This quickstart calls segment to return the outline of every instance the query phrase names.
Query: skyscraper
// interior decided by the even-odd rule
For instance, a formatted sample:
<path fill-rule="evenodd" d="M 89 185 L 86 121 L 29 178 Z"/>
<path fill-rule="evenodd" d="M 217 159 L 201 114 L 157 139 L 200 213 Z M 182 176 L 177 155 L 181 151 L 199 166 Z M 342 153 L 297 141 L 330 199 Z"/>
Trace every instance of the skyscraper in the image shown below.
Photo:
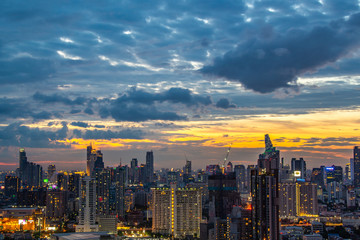
<path fill-rule="evenodd" d="M 92 145 L 91 145 L 87 147 L 87 164 L 86 175 L 88 176 L 95 177 L 95 169 L 102 169 L 104 168 L 103 155 L 101 151 L 92 148 Z"/>
<path fill-rule="evenodd" d="M 353 156 L 354 168 L 354 186 L 356 187 L 360 187 L 360 150 L 358 146 L 355 146 L 353 152 L 354 158 Z"/>
<path fill-rule="evenodd" d="M 306 168 L 306 163 L 303 158 L 298 159 L 294 158 L 292 158 L 291 163 L 291 169 L 295 177 L 295 178 L 299 178 L 303 179 L 305 178 Z"/>
<path fill-rule="evenodd" d="M 81 179 L 80 196 L 80 200 L 79 219 L 79 223 L 76 227 L 76 232 L 91 232 L 98 231 L 98 225 L 95 225 L 96 209 L 96 181 L 95 179 L 90 177 L 91 176 L 85 176 Z"/>
<path fill-rule="evenodd" d="M 256 239 L 270 239 L 275 240 L 280 239 L 279 236 L 279 178 L 280 152 L 273 146 L 268 133 L 265 136 L 265 152 L 259 155 L 258 164 L 258 169 L 251 171 L 251 191 L 253 211 L 252 213 L 253 233 L 253 237 Z"/>
<path fill-rule="evenodd" d="M 153 153 L 154 152 L 150 151 L 146 153 L 146 179 L 147 177 L 146 181 L 150 183 L 151 182 L 153 181 L 154 169 L 154 160 Z"/>
<path fill-rule="evenodd" d="M 201 193 L 198 189 L 192 188 L 178 188 L 172 184 L 170 188 L 160 188 L 152 189 L 153 195 L 153 217 L 152 228 L 154 232 L 172 235 L 176 238 L 183 238 L 188 235 L 200 236 L 200 223 L 202 214 L 201 213 Z"/>
<path fill-rule="evenodd" d="M 27 159 L 25 149 L 21 148 L 19 151 L 19 174 L 18 176 L 21 180 L 24 187 L 32 188 L 33 187 L 37 187 L 35 188 L 41 187 L 43 175 L 42 174 L 42 168 L 40 165 L 30 162 L 27 161 Z"/>

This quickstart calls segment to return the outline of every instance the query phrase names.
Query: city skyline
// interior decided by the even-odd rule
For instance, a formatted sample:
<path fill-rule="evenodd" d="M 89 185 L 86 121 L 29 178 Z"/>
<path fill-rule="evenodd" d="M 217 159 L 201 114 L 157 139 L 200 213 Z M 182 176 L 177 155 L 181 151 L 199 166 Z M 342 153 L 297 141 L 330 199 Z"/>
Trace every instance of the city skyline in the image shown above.
<path fill-rule="evenodd" d="M 146 163 L 146 151 L 154 152 L 154 168 L 183 168 L 188 157 L 195 169 L 222 162 L 231 143 L 229 159 L 234 164 L 255 164 L 259 153 L 263 148 L 263 136 L 268 133 L 287 164 L 294 158 L 304 158 L 309 168 L 336 165 L 346 166 L 352 156 L 353 147 L 360 145 L 359 129 L 359 51 L 360 11 L 359 2 L 333 0 L 292 2 L 247 0 L 241 1 L 187 2 L 171 2 L 158 0 L 150 4 L 139 1 L 68 3 L 40 1 L 36 4 L 20 1 L 0 2 L 0 24 L 3 35 L 0 39 L 0 111 L 0 170 L 9 170 L 18 167 L 18 148 L 26 148 L 29 161 L 39 164 L 44 168 L 54 163 L 58 169 L 86 169 L 85 148 L 91 143 L 104 154 L 105 165 L 129 164 L 132 158 L 137 158 L 140 163 Z"/>

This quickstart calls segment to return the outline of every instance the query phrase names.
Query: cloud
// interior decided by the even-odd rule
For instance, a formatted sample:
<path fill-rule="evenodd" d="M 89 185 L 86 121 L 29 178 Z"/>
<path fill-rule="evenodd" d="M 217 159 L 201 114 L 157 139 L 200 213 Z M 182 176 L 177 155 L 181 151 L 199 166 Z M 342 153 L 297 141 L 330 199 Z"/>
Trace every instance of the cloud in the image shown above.
<path fill-rule="evenodd" d="M 236 105 L 234 104 L 230 104 L 229 100 L 226 98 L 221 98 L 221 99 L 217 101 L 216 106 L 218 108 L 228 109 L 231 108 L 236 108 Z"/>
<path fill-rule="evenodd" d="M 32 128 L 24 126 L 19 123 L 14 123 L 4 127 L 0 127 L 0 145 L 3 146 L 31 147 L 38 148 L 67 148 L 71 146 L 64 144 L 56 142 L 56 140 L 62 140 L 66 138 L 67 133 L 68 129 L 65 123 L 62 124 L 62 128 L 56 131 L 50 131 L 42 130 L 38 128 Z"/>
<path fill-rule="evenodd" d="M 298 77 L 306 73 L 316 72 L 319 69 L 337 61 L 359 47 L 360 42 L 359 37 L 359 22 L 360 14 L 355 14 L 350 17 L 348 21 L 341 21 L 333 22 L 329 25 L 320 27 L 318 26 L 313 28 L 309 31 L 298 29 L 291 29 L 283 35 L 280 35 L 269 40 L 253 39 L 244 44 L 239 45 L 236 49 L 228 52 L 222 57 L 215 59 L 214 63 L 201 69 L 202 73 L 240 82 L 246 88 L 262 93 L 268 93 L 280 88 L 289 88 L 296 89 L 297 85 L 296 81 Z"/>
<path fill-rule="evenodd" d="M 188 89 L 180 88 L 170 88 L 170 89 L 160 93 L 151 93 L 136 89 L 137 88 L 132 88 L 126 92 L 115 101 L 118 103 L 127 103 L 125 102 L 139 103 L 148 105 L 152 105 L 156 102 L 162 102 L 179 103 L 183 104 L 187 106 L 210 105 L 212 102 L 209 96 L 204 97 L 193 93 Z"/>
<path fill-rule="evenodd" d="M 40 102 L 48 104 L 51 103 L 61 103 L 65 105 L 71 105 L 69 106 L 78 105 L 83 105 L 87 100 L 86 98 L 82 97 L 78 97 L 73 100 L 63 95 L 58 94 L 46 95 L 37 92 L 33 95 L 33 99 Z"/>
<path fill-rule="evenodd" d="M 87 123 L 78 121 L 79 122 L 71 122 L 70 125 L 79 127 L 86 128 L 90 127 L 91 126 Z"/>
<path fill-rule="evenodd" d="M 55 69 L 54 65 L 51 61 L 44 59 L 36 59 L 28 57 L 20 57 L 22 58 L 17 58 L 10 60 L 0 60 L 0 83 L 1 85 L 5 84 L 9 84 L 30 83 L 42 81 L 52 78 L 53 74 L 55 74 Z"/>
<path fill-rule="evenodd" d="M 119 103 L 113 102 L 109 108 L 104 107 L 100 109 L 99 113 L 102 118 L 106 118 L 110 116 L 115 119 L 116 122 L 123 121 L 131 121 L 138 122 L 152 120 L 169 120 L 173 121 L 178 120 L 185 120 L 188 118 L 185 116 L 179 115 L 176 113 L 167 111 L 163 112 L 158 110 L 153 106 L 149 106 L 145 107 L 140 105 L 128 105 L 123 103 Z"/>
<path fill-rule="evenodd" d="M 121 138 L 122 139 L 143 139 L 146 134 L 145 132 L 139 129 L 125 129 L 120 131 L 116 131 L 106 130 L 108 131 L 103 130 L 99 130 L 95 129 L 96 130 L 88 130 L 81 136 L 85 139 L 106 139 L 108 140 Z"/>

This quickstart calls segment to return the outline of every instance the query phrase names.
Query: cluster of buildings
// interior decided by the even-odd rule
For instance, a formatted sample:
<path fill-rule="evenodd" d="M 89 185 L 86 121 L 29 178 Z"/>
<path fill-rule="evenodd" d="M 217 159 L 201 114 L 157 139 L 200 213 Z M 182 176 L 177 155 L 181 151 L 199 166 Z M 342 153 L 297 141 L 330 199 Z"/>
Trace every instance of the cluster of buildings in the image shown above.
<path fill-rule="evenodd" d="M 355 147 L 353 157 L 343 170 L 342 166 L 320 166 L 319 168 L 307 169 L 305 160 L 293 158 L 288 165 L 284 164 L 284 159 L 280 157 L 280 151 L 273 146 L 269 136 L 265 134 L 265 151 L 260 154 L 256 165 L 234 165 L 230 162 L 225 162 L 221 165 L 208 165 L 205 169 L 194 171 L 190 161 L 186 159 L 183 169 L 164 169 L 154 170 L 154 155 L 152 151 L 146 152 L 144 163 L 139 165 L 138 159 L 133 158 L 129 166 L 120 164 L 115 167 L 105 167 L 102 152 L 91 145 L 87 147 L 86 172 L 76 171 L 57 171 L 55 165 L 49 165 L 47 171 L 43 171 L 41 166 L 27 161 L 25 149 L 19 149 L 19 168 L 14 172 L 0 175 L 2 186 L 0 190 L 0 231 L 4 233 L 29 232 L 43 236 L 52 234 L 54 239 L 65 239 L 65 234 L 86 234 L 93 233 L 97 236 L 105 235 L 111 238 L 119 238 L 123 236 L 150 238 L 203 239 L 321 239 L 327 238 L 338 239 L 348 236 L 355 236 L 360 225 L 360 212 L 358 212 L 360 201 L 360 149 Z M 62 231 L 61 235 L 53 234 L 55 231 Z"/>

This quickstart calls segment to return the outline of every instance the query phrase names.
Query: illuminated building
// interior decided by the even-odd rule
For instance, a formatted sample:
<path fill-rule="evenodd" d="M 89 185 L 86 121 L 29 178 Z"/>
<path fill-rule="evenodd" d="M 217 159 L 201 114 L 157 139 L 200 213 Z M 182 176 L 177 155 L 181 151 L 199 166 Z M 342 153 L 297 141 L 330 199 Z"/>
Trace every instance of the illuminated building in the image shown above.
<path fill-rule="evenodd" d="M 252 212 L 253 234 L 254 239 L 267 239 L 278 240 L 279 239 L 279 177 L 280 153 L 272 144 L 269 136 L 266 133 L 265 138 L 265 152 L 259 155 L 258 164 L 258 169 L 251 171 L 251 191 L 253 211 Z"/>
<path fill-rule="evenodd" d="M 104 215 L 109 214 L 109 204 L 111 180 L 111 173 L 112 169 L 111 168 L 107 168 L 105 169 L 95 169 L 96 187 L 96 195 L 97 199 L 96 204 L 97 214 L 100 215 Z"/>
<path fill-rule="evenodd" d="M 202 211 L 201 202 L 201 194 L 198 189 L 190 188 L 177 188 L 174 184 L 169 188 L 156 188 L 152 189 L 153 199 L 153 212 L 152 229 L 154 233 L 159 233 L 172 235 L 176 238 L 180 238 L 191 235 L 199 237 L 200 233 L 201 211 Z"/>
<path fill-rule="evenodd" d="M 325 168 L 326 174 L 326 183 L 328 184 L 335 181 L 335 182 L 342 183 L 343 181 L 343 173 L 342 168 L 341 166 L 337 166 L 333 165 L 333 166 Z"/>
<path fill-rule="evenodd" d="M 92 148 L 92 145 L 88 146 L 87 147 L 87 164 L 86 175 L 89 176 L 94 177 L 95 175 L 95 169 L 102 169 L 104 168 L 103 155 L 101 151 Z"/>
<path fill-rule="evenodd" d="M 73 196 L 74 194 L 74 198 L 77 198 L 79 195 L 79 191 L 81 175 L 77 173 L 70 173 L 68 177 L 68 190 Z"/>
<path fill-rule="evenodd" d="M 146 182 L 148 183 L 153 182 L 154 178 L 154 159 L 153 152 L 151 151 L 147 152 L 146 153 Z"/>
<path fill-rule="evenodd" d="M 225 172 L 233 172 L 233 164 L 229 161 L 226 167 Z"/>
<path fill-rule="evenodd" d="M 360 150 L 358 146 L 355 146 L 353 152 L 353 160 L 354 166 L 353 170 L 354 174 L 354 183 L 355 187 L 360 187 Z"/>
<path fill-rule="evenodd" d="M 85 176 L 81 178 L 80 196 L 80 200 L 79 219 L 79 223 L 76 227 L 76 232 L 94 232 L 98 231 L 98 225 L 95 225 L 96 209 L 96 183 L 95 179 L 90 177 L 91 176 Z"/>
<path fill-rule="evenodd" d="M 185 165 L 183 169 L 183 182 L 186 183 L 193 182 L 194 180 L 194 178 L 192 176 L 192 170 L 191 161 L 190 161 L 186 159 L 186 161 Z"/>
<path fill-rule="evenodd" d="M 207 165 L 206 168 L 206 173 L 209 175 L 218 174 L 222 172 L 219 165 L 215 164 L 217 165 Z"/>
<path fill-rule="evenodd" d="M 294 174 L 294 175 L 296 178 L 305 179 L 306 167 L 306 163 L 303 159 L 303 158 L 298 159 L 294 158 L 292 158 L 291 161 L 291 169 Z"/>
<path fill-rule="evenodd" d="M 347 191 L 346 192 L 346 203 L 348 208 L 355 208 L 356 206 L 356 193 L 353 187 L 348 187 Z"/>
<path fill-rule="evenodd" d="M 324 187 L 325 185 L 324 178 L 325 180 L 324 174 L 325 176 L 325 168 L 313 168 L 312 172 L 311 181 L 312 182 L 318 184 L 318 186 Z"/>
<path fill-rule="evenodd" d="M 231 213 L 228 218 L 229 223 L 227 224 L 229 227 L 228 239 L 235 240 L 248 240 L 253 239 L 252 234 L 252 224 L 251 207 L 250 205 L 245 208 L 238 206 L 234 206 Z"/>
<path fill-rule="evenodd" d="M 0 222 L 1 230 L 4 231 L 34 231 L 36 226 L 37 220 L 39 214 L 37 214 L 37 209 L 35 208 L 7 208 L 3 209 L 0 209 L 0 217 L 1 215 Z"/>
<path fill-rule="evenodd" d="M 68 175 L 63 173 L 64 172 L 61 172 L 57 174 L 57 187 L 61 190 L 66 191 L 68 188 Z"/>
<path fill-rule="evenodd" d="M 111 214 L 115 214 L 123 217 L 125 213 L 125 195 L 126 175 L 126 167 L 124 166 L 119 166 L 115 168 L 114 169 L 114 178 L 112 183 L 113 193 L 115 197 L 115 198 L 110 201 L 110 208 L 111 208 L 110 212 Z"/>
<path fill-rule="evenodd" d="M 284 217 L 299 216 L 314 216 L 318 215 L 318 207 L 317 188 L 317 184 L 301 181 L 293 183 L 280 183 L 280 216 Z"/>
<path fill-rule="evenodd" d="M 63 218 L 65 214 L 67 207 L 67 191 L 63 191 L 58 189 L 53 189 L 55 190 L 49 190 L 47 191 L 46 204 L 46 217 L 48 220 L 55 221 L 61 221 Z"/>

